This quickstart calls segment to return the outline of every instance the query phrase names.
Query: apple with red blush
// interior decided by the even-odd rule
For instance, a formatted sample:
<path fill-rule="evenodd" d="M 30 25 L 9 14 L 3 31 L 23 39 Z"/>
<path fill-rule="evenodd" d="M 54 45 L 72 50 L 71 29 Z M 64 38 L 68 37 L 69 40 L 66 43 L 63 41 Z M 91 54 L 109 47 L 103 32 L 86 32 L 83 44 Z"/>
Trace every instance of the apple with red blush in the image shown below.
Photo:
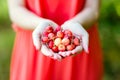
<path fill-rule="evenodd" d="M 53 52 L 58 53 L 59 51 L 57 46 L 53 46 L 52 48 Z"/>
<path fill-rule="evenodd" d="M 49 41 L 48 37 L 44 36 L 43 38 L 42 36 L 42 41 L 43 43 L 47 43 Z"/>
<path fill-rule="evenodd" d="M 66 49 L 64 44 L 60 44 L 59 46 L 58 44 L 58 50 L 63 52 L 64 50 L 65 52 L 65 48 Z"/>
<path fill-rule="evenodd" d="M 62 42 L 65 46 L 68 45 L 69 45 L 70 41 L 71 40 L 67 38 L 63 38 L 62 41 Z"/>
<path fill-rule="evenodd" d="M 70 51 L 74 49 L 82 43 L 80 41 L 82 40 L 74 35 L 73 34 L 70 30 L 62 30 L 59 25 L 59 27 L 58 27 L 54 30 L 52 26 L 47 26 L 49 27 L 46 27 L 44 32 L 43 33 L 42 40 L 43 44 L 47 44 L 45 45 L 49 47 L 47 48 L 50 48 L 53 52 L 58 53 L 60 51 L 64 52 L 65 51 Z"/>
<path fill-rule="evenodd" d="M 73 43 L 77 46 L 81 45 L 80 44 L 80 39 L 76 37 L 73 39 Z"/>
<path fill-rule="evenodd" d="M 62 31 L 58 31 L 57 34 L 58 39 L 59 38 L 63 38 L 64 37 L 64 33 Z"/>
<path fill-rule="evenodd" d="M 67 50 L 70 51 L 74 49 L 75 47 L 75 45 L 73 44 L 69 44 L 71 45 L 67 45 Z"/>
<path fill-rule="evenodd" d="M 55 34 L 53 33 L 49 33 L 48 36 L 48 38 L 53 40 L 54 38 L 55 40 Z"/>
<path fill-rule="evenodd" d="M 48 42 L 48 46 L 51 50 L 52 48 L 54 45 L 54 44 L 53 40 L 52 40 Z"/>

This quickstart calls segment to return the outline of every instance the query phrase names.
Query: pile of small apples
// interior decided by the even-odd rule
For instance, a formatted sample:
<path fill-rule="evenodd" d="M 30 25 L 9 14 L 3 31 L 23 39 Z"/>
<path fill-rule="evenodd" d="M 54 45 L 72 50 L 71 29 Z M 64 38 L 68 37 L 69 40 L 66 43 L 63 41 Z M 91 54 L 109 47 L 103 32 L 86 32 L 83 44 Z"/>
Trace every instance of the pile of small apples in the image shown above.
<path fill-rule="evenodd" d="M 54 30 L 52 26 L 47 26 L 49 27 L 46 27 L 42 35 L 42 39 L 41 37 L 42 41 L 43 45 L 44 44 L 54 52 L 57 53 L 60 51 L 64 52 L 65 51 L 70 51 L 76 48 L 77 45 L 78 47 L 81 43 L 81 39 L 73 35 L 73 33 L 69 30 L 63 30 L 59 27 L 58 27 Z"/>

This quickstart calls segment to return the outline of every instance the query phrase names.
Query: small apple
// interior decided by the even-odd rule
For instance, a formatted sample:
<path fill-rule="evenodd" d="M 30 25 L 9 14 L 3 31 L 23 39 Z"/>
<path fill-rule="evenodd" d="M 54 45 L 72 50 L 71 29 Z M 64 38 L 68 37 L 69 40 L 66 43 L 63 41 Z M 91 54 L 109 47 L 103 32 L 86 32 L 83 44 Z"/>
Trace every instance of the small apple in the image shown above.
<path fill-rule="evenodd" d="M 45 32 L 50 33 L 54 31 L 53 27 L 51 26 L 49 26 L 45 28 Z"/>
<path fill-rule="evenodd" d="M 73 36 L 71 31 L 69 30 L 64 30 L 64 34 L 69 37 L 69 38 Z"/>
<path fill-rule="evenodd" d="M 42 37 L 42 41 L 43 43 L 47 43 L 49 41 L 48 37 Z"/>
<path fill-rule="evenodd" d="M 47 44 L 45 45 L 53 51 L 53 52 L 58 53 L 59 51 L 63 51 L 61 52 L 66 51 L 70 51 L 74 49 L 81 44 L 81 41 L 82 39 L 75 36 L 73 34 L 70 30 L 61 30 L 61 27 L 59 26 L 54 30 L 52 26 L 47 26 L 49 27 L 46 27 L 43 33 L 42 40 L 43 44 Z"/>
<path fill-rule="evenodd" d="M 48 34 L 45 30 L 43 33 L 43 37 L 44 36 L 48 37 L 49 32 Z"/>
<path fill-rule="evenodd" d="M 51 39 L 51 41 L 49 41 L 48 46 L 51 50 L 54 45 L 54 43 Z"/>
<path fill-rule="evenodd" d="M 57 34 L 58 39 L 59 38 L 63 38 L 64 37 L 64 33 L 62 31 L 58 31 Z"/>
<path fill-rule="evenodd" d="M 48 35 L 49 39 L 55 39 L 55 34 L 53 33 L 49 33 Z"/>
<path fill-rule="evenodd" d="M 75 45 L 73 44 L 69 44 L 71 45 L 67 45 L 67 50 L 70 51 L 74 49 L 75 47 Z"/>
<path fill-rule="evenodd" d="M 76 46 L 80 45 L 80 41 L 76 36 L 73 40 L 73 42 Z"/>
<path fill-rule="evenodd" d="M 61 44 L 59 45 L 58 46 L 58 50 L 61 51 L 65 51 L 66 47 L 65 49 L 65 45 Z"/>
<path fill-rule="evenodd" d="M 64 45 L 69 45 L 70 41 L 68 38 L 64 38 L 63 37 L 62 42 Z"/>
<path fill-rule="evenodd" d="M 58 47 L 57 46 L 53 46 L 52 48 L 53 52 L 57 52 L 56 53 L 58 52 Z"/>
<path fill-rule="evenodd" d="M 60 42 L 62 41 L 61 38 L 57 38 L 54 40 L 54 44 L 57 46 L 62 43 Z"/>
<path fill-rule="evenodd" d="M 59 25 L 57 28 L 56 26 L 55 32 L 57 32 L 61 30 L 61 27 Z"/>

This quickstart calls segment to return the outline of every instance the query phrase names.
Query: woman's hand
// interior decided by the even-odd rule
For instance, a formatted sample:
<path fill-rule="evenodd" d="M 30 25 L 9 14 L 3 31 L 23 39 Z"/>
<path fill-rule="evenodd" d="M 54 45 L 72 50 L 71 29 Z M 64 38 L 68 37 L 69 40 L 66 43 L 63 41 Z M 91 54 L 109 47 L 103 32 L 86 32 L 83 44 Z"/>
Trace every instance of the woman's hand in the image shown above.
<path fill-rule="evenodd" d="M 33 43 L 37 50 L 38 48 L 38 51 L 41 47 L 41 35 L 42 35 L 44 30 L 45 30 L 46 27 L 51 26 L 52 26 L 54 30 L 58 25 L 54 22 L 50 20 L 45 19 L 47 20 L 42 20 L 39 24 L 35 29 L 32 34 L 33 42 Z"/>
<path fill-rule="evenodd" d="M 61 60 L 63 58 L 57 53 L 55 53 L 45 45 L 43 44 L 41 48 L 41 52 L 45 55 L 50 57 L 56 60 Z"/>
<path fill-rule="evenodd" d="M 81 36 L 82 40 L 82 45 L 81 47 L 81 45 L 76 47 L 74 50 L 70 51 L 62 52 L 60 52 L 58 53 L 64 57 L 68 56 L 72 54 L 78 53 L 82 51 L 82 50 L 82 46 L 83 48 L 85 51 L 86 52 L 88 53 L 89 51 L 88 50 L 88 46 L 89 36 L 86 30 L 77 22 L 72 21 L 68 21 L 64 23 L 61 27 L 64 31 L 65 30 L 67 29 L 71 31 L 76 37 L 80 38 Z"/>
<path fill-rule="evenodd" d="M 35 29 L 32 34 L 33 42 L 33 43 L 37 50 L 41 50 L 41 52 L 45 55 L 53 58 L 59 60 L 61 59 L 61 56 L 55 53 L 51 50 L 49 48 L 48 49 L 46 45 L 41 44 L 41 35 L 42 35 L 44 30 L 45 30 L 46 27 L 51 26 L 52 26 L 54 30 L 58 25 L 54 22 L 50 20 L 46 20 L 46 18 L 44 21 L 43 19 Z"/>

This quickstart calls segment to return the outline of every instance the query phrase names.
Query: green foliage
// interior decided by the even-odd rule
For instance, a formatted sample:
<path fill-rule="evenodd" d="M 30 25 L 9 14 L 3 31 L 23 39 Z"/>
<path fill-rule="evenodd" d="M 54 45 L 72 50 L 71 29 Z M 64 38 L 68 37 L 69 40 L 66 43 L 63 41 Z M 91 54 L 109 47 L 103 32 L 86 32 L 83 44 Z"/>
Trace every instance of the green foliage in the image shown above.
<path fill-rule="evenodd" d="M 0 10 L 0 29 L 3 28 L 7 27 L 5 28 L 7 28 L 9 24 L 10 26 L 10 22 L 8 12 L 7 0 L 0 0 L 0 7 L 1 5 Z"/>
<path fill-rule="evenodd" d="M 12 50 L 14 36 L 14 32 L 10 29 L 6 29 L 4 30 L 0 30 L 0 80 L 9 80 L 9 74 L 7 73 L 9 73 L 10 59 L 11 54 Z"/>
<path fill-rule="evenodd" d="M 120 17 L 119 13 L 118 13 L 120 10 L 120 8 L 118 12 L 118 7 L 119 8 L 118 6 L 120 5 L 120 1 L 118 0 L 102 0 L 101 13 L 99 21 L 99 27 L 100 35 L 102 43 L 102 45 L 104 53 L 104 61 L 105 73 L 104 80 L 120 80 L 120 62 L 119 64 L 120 58 L 120 53 L 119 55 L 120 49 L 119 51 L 120 47 L 120 27 L 119 27 L 120 25 L 119 20 L 120 22 Z"/>
<path fill-rule="evenodd" d="M 118 15 L 119 15 L 120 18 L 120 1 L 118 0 L 117 0 L 113 2 Z"/>
<path fill-rule="evenodd" d="M 105 71 L 104 80 L 120 80 L 120 53 L 119 55 L 120 51 L 120 22 L 119 24 L 120 18 L 120 1 L 118 0 L 102 0 L 100 13 L 99 26 L 100 37 L 101 39 L 103 51 L 104 63 Z M 0 80 L 9 80 L 9 74 L 10 60 L 13 44 L 15 34 L 12 29 L 11 27 L 11 23 L 9 18 L 8 11 L 7 0 L 0 0 L 0 6 L 1 4 L 0 11 Z"/>

